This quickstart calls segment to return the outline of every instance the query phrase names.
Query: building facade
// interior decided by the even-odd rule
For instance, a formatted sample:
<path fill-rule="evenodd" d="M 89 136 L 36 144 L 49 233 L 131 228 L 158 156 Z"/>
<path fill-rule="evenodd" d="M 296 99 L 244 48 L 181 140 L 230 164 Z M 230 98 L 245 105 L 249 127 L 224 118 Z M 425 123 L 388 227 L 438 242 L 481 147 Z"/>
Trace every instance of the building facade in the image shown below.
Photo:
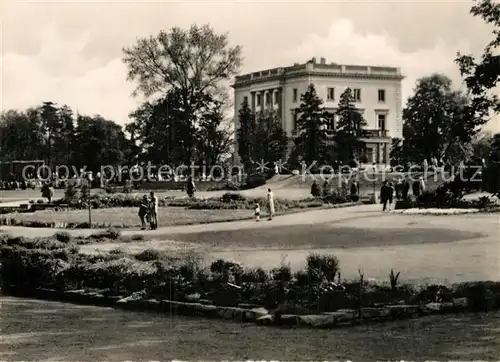
<path fill-rule="evenodd" d="M 321 58 L 319 62 L 315 58 L 303 64 L 296 64 L 292 66 L 271 69 L 238 76 L 232 86 L 234 90 L 235 129 L 239 128 L 238 112 L 245 99 L 253 111 L 257 113 L 261 111 L 272 110 L 281 118 L 283 128 L 293 145 L 293 138 L 297 135 L 296 128 L 297 115 L 294 111 L 300 104 L 301 95 L 305 92 L 310 84 L 314 84 L 319 97 L 324 101 L 323 106 L 333 112 L 337 109 L 340 96 L 347 87 L 351 88 L 356 101 L 356 107 L 366 121 L 363 140 L 366 144 L 368 163 L 388 164 L 390 148 L 392 138 L 402 138 L 402 103 L 401 84 L 404 77 L 401 73 L 400 68 L 376 66 L 342 65 L 334 63 L 327 63 L 325 58 Z M 328 132 L 332 137 L 335 130 L 335 124 L 330 124 Z M 236 143 L 235 148 L 235 162 L 239 162 L 239 158 Z"/>

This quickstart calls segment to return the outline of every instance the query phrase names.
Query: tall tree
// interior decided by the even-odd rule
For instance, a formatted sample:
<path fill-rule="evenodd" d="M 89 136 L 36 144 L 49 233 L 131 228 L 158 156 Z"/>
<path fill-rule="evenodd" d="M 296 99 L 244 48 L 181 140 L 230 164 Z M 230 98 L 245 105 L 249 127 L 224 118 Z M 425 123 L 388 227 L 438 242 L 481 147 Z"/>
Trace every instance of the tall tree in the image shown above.
<path fill-rule="evenodd" d="M 476 0 L 470 11 L 472 15 L 482 18 L 486 23 L 492 25 L 494 38 L 491 42 L 486 45 L 484 52 L 480 60 L 476 61 L 472 55 L 464 55 L 458 52 L 456 60 L 471 96 L 472 101 L 469 107 L 472 120 L 476 126 L 480 126 L 486 123 L 493 113 L 500 114 L 500 101 L 497 87 L 500 76 L 500 55 L 497 50 L 500 46 L 500 2 L 492 0 Z"/>
<path fill-rule="evenodd" d="M 13 110 L 3 112 L 0 116 L 0 161 L 29 160 L 39 160 L 43 159 L 43 155 L 42 151 L 44 144 L 43 140 L 39 131 L 38 117 L 38 113 L 36 109 L 32 108 L 24 112 Z"/>
<path fill-rule="evenodd" d="M 362 135 L 363 127 L 367 124 L 362 115 L 355 107 L 355 100 L 351 89 L 347 88 L 341 95 L 340 98 L 338 108 L 336 113 L 338 117 L 338 122 L 336 126 L 335 147 L 338 160 L 344 164 L 348 164 L 355 160 L 359 160 L 364 156 L 365 150 L 365 143 L 360 140 Z"/>
<path fill-rule="evenodd" d="M 309 165 L 315 162 L 320 163 L 324 161 L 327 156 L 327 143 L 326 126 L 333 115 L 322 106 L 323 102 L 318 96 L 313 84 L 310 84 L 306 92 L 301 95 L 301 105 L 295 110 L 298 115 L 297 124 L 297 128 L 298 135 L 295 140 L 293 154 L 301 157 L 304 162 Z"/>
<path fill-rule="evenodd" d="M 476 124 L 471 120 L 468 110 L 469 100 L 464 94 L 451 90 L 451 80 L 443 75 L 436 74 L 418 79 L 413 95 L 408 100 L 403 112 L 403 120 L 405 131 L 406 156 L 413 161 L 420 162 L 425 158 L 429 159 L 430 157 L 454 159 L 457 157 L 465 160 L 467 152 L 464 147 L 470 140 L 471 136 L 475 131 Z"/>
<path fill-rule="evenodd" d="M 245 170 L 250 170 L 252 165 L 252 156 L 254 152 L 253 147 L 255 146 L 256 128 L 256 121 L 254 113 L 251 110 L 247 101 L 243 101 L 239 110 L 238 115 L 239 126 L 236 132 L 236 140 L 238 147 L 238 153 Z"/>
<path fill-rule="evenodd" d="M 194 24 L 187 31 L 174 26 L 169 32 L 161 31 L 158 35 L 145 38 L 140 38 L 134 46 L 123 49 L 124 55 L 123 61 L 128 66 L 128 79 L 137 82 L 137 87 L 134 93 L 143 95 L 149 98 L 157 98 L 166 96 L 170 90 L 175 90 L 179 98 L 178 116 L 175 121 L 182 124 L 176 129 L 183 129 L 189 133 L 183 139 L 187 150 L 184 156 L 185 163 L 189 163 L 191 156 L 195 153 L 196 139 L 195 130 L 203 115 L 201 110 L 206 104 L 206 95 L 218 101 L 224 101 L 227 96 L 227 88 L 222 87 L 224 83 L 230 80 L 238 72 L 241 62 L 241 46 L 229 47 L 227 34 L 217 34 L 209 25 L 199 26 Z"/>
<path fill-rule="evenodd" d="M 88 171 L 98 172 L 103 165 L 108 165 L 115 166 L 121 164 L 124 160 L 126 150 L 129 144 L 120 126 L 113 122 L 105 119 L 100 116 L 96 116 L 92 117 L 79 115 L 77 118 L 77 125 L 75 135 L 75 143 L 78 144 L 76 159 L 76 166 L 81 167 L 86 166 Z"/>
<path fill-rule="evenodd" d="M 196 148 L 198 152 L 198 162 L 210 166 L 221 164 L 224 158 L 228 156 L 233 142 L 233 136 L 230 122 L 225 119 L 221 103 L 215 103 L 212 108 L 208 109 L 204 114 L 200 121 L 199 128 L 197 132 L 197 143 Z"/>
<path fill-rule="evenodd" d="M 254 161 L 259 162 L 262 160 L 268 164 L 272 164 L 280 160 L 284 160 L 287 148 L 288 138 L 285 131 L 283 130 L 281 121 L 274 112 L 270 112 L 266 113 L 260 113 L 257 117 L 252 149 L 252 157 Z"/>
<path fill-rule="evenodd" d="M 490 147 L 490 152 L 487 158 L 487 166 L 483 173 L 484 186 L 484 190 L 500 196 L 500 133 L 496 133 L 492 138 Z"/>

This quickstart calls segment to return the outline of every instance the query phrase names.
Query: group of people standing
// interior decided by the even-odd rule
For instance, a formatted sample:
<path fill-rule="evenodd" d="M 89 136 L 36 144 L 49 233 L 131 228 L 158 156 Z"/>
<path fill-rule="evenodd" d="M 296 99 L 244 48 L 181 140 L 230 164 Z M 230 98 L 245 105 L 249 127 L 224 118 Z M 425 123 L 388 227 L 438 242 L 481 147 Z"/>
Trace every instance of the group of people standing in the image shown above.
<path fill-rule="evenodd" d="M 404 200 L 408 199 L 409 195 L 410 189 L 411 188 L 413 196 L 416 198 L 420 197 L 426 188 L 425 182 L 421 176 L 410 185 L 410 179 L 411 178 L 407 177 L 403 179 L 400 178 L 396 180 L 395 184 L 386 180 L 383 181 L 380 192 L 380 200 L 383 205 L 383 211 L 385 211 L 389 208 L 392 203 L 395 195 L 397 201 Z"/>
<path fill-rule="evenodd" d="M 274 195 L 271 189 L 269 187 L 267 194 L 266 203 L 268 214 L 268 220 L 272 220 L 275 212 L 274 199 Z M 254 212 L 255 218 L 257 222 L 260 221 L 261 211 L 260 205 L 257 201 L 254 205 Z"/>
<path fill-rule="evenodd" d="M 151 230 L 157 229 L 158 225 L 158 199 L 155 195 L 154 192 L 150 192 L 150 196 L 144 195 L 143 199 L 139 207 L 139 217 L 141 221 L 141 230 L 145 230 L 147 227 L 147 223 L 149 223 Z"/>

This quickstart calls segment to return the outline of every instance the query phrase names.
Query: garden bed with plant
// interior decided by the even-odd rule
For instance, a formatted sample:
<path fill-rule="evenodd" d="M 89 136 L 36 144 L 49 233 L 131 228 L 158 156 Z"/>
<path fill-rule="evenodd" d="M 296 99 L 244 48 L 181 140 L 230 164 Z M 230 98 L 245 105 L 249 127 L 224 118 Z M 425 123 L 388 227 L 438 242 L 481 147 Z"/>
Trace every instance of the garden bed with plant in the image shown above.
<path fill-rule="evenodd" d="M 259 203 L 265 212 L 266 199 L 262 198 L 248 198 L 236 193 L 226 193 L 220 197 L 204 199 L 183 199 L 167 198 L 159 200 L 159 225 L 163 226 L 186 225 L 243 220 L 254 218 L 253 211 L 255 203 Z M 57 228 L 89 228 L 88 217 L 88 199 L 84 197 L 72 197 L 57 201 L 56 206 L 52 209 L 33 212 L 15 212 L 0 216 L 0 224 L 14 226 Z M 92 228 L 126 228 L 139 227 L 138 207 L 143 200 L 143 194 L 97 194 L 90 197 L 92 220 Z M 275 199 L 275 211 L 277 215 L 306 210 L 329 207 L 342 207 L 358 205 L 340 196 L 331 195 L 323 199 L 319 198 L 311 198 L 300 200 Z"/>
<path fill-rule="evenodd" d="M 81 303 L 112 306 L 142 310 L 161 310 L 165 312 L 252 322 L 259 324 L 305 326 L 323 328 L 385 320 L 413 317 L 426 314 L 465 311 L 486 311 L 500 307 L 500 282 L 485 282 L 463 283 L 450 286 L 436 285 L 419 286 L 398 284 L 399 273 L 390 272 L 387 285 L 367 282 L 361 270 L 359 280 L 351 281 L 341 280 L 339 260 L 333 255 L 310 255 L 304 270 L 294 273 L 284 264 L 268 272 L 261 269 L 245 268 L 236 263 L 218 260 L 206 268 L 200 259 L 194 257 L 184 258 L 153 250 L 146 250 L 134 255 L 116 251 L 93 255 L 80 253 L 77 244 L 61 236 L 54 238 L 27 239 L 2 236 L 0 245 L 2 289 L 6 293 Z"/>
<path fill-rule="evenodd" d="M 468 209 L 480 211 L 491 211 L 497 209 L 499 206 L 498 199 L 494 197 L 483 196 L 476 199 L 464 199 L 461 194 L 457 195 L 447 191 L 443 188 L 432 191 L 425 192 L 417 198 L 412 196 L 404 200 L 400 200 L 396 201 L 395 208 L 397 210 L 414 209 L 459 209 L 464 210 Z"/>

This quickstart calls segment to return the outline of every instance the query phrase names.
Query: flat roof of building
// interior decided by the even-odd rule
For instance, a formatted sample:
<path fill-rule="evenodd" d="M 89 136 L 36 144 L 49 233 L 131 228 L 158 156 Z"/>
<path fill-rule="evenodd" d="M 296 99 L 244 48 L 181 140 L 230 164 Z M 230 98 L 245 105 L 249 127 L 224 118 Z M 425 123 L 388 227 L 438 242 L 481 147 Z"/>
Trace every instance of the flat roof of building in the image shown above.
<path fill-rule="evenodd" d="M 307 75 L 343 78 L 355 78 L 395 80 L 401 80 L 405 78 L 401 73 L 401 69 L 397 67 L 366 65 L 343 65 L 331 62 L 327 63 L 325 58 L 320 58 L 318 63 L 317 58 L 313 58 L 303 64 L 297 63 L 291 66 L 274 68 L 245 74 L 235 77 L 235 81 L 232 87 L 237 88 L 244 87 L 250 85 L 276 80 L 282 80 L 291 79 Z"/>

